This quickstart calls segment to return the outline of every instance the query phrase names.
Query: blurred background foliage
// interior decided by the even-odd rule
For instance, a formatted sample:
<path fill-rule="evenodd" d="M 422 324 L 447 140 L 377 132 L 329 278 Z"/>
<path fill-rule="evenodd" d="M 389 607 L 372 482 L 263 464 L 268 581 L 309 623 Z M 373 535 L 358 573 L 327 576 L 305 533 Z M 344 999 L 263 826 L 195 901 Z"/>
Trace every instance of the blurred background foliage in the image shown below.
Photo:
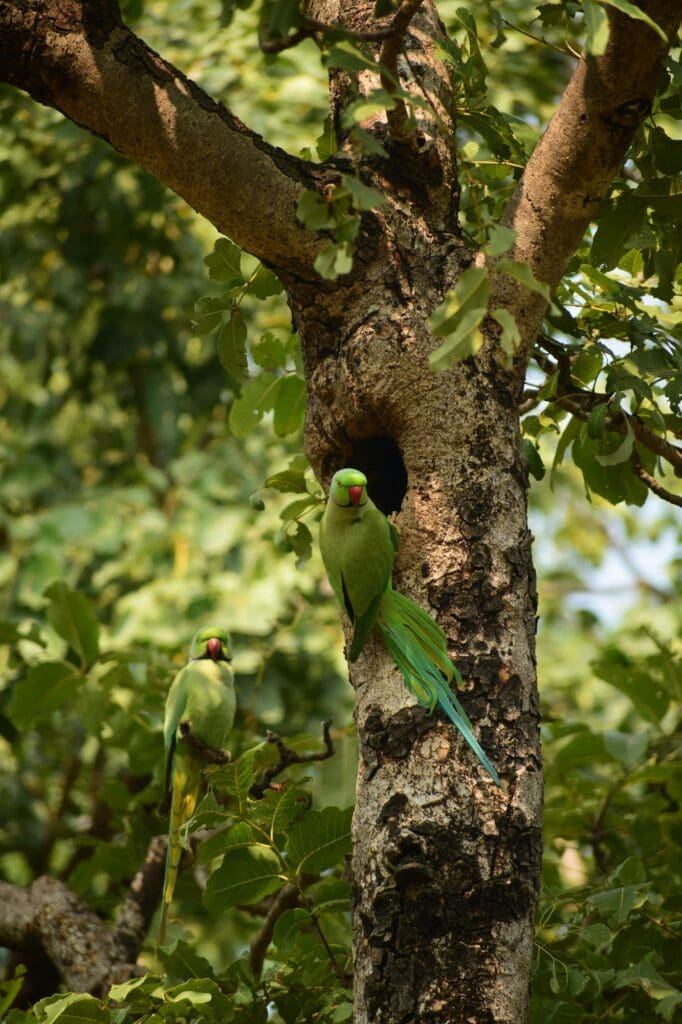
<path fill-rule="evenodd" d="M 238 274 L 225 269 L 235 252 L 176 197 L 81 130 L 10 89 L 0 92 L 0 722 L 0 877 L 23 886 L 43 872 L 59 876 L 104 915 L 112 913 L 162 822 L 156 814 L 163 764 L 161 725 L 166 690 L 197 627 L 218 619 L 232 632 L 239 714 L 230 747 L 235 756 L 256 748 L 270 728 L 305 748 L 318 744 L 322 719 L 333 718 L 334 758 L 292 772 L 312 795 L 314 812 L 353 802 L 356 761 L 352 709 L 336 610 L 306 523 L 315 535 L 320 493 L 301 456 L 301 363 L 283 297 L 249 257 L 236 255 Z M 674 509 L 639 494 L 614 492 L 618 463 L 589 474 L 568 457 L 570 445 L 552 475 L 532 482 L 531 513 L 540 596 L 538 655 L 547 778 L 544 892 L 538 920 L 533 1021 L 672 1020 L 682 1004 L 680 961 L 682 773 L 679 758 L 680 521 Z M 585 31 L 572 3 L 533 5 L 507 0 L 503 19 L 495 5 L 480 5 L 477 36 L 455 3 L 441 4 L 462 82 L 463 226 L 481 242 L 564 87 Z M 604 205 L 601 251 L 587 238 L 559 295 L 564 312 L 546 326 L 567 353 L 591 345 L 594 358 L 579 380 L 597 390 L 599 373 L 630 373 L 620 395 L 662 415 L 669 427 L 679 415 L 671 375 L 679 294 L 678 238 L 669 257 L 677 207 L 638 206 L 623 232 L 612 211 L 638 201 L 622 191 Z M 313 153 L 327 112 L 325 73 L 311 41 L 273 58 L 258 51 L 253 8 L 201 0 L 174 3 L 129 1 L 123 11 L 137 32 L 271 141 L 295 153 Z M 265 1020 L 265 1009 L 286 1022 L 348 1019 L 348 992 L 305 931 L 280 934 L 260 983 L 238 966 L 260 922 L 243 911 L 200 899 L 207 867 L 180 876 L 172 934 L 211 962 L 230 1005 L 188 1000 L 199 1020 Z M 553 403 L 552 368 L 542 359 L 531 369 L 526 434 L 545 466 L 553 462 L 571 414 Z M 665 136 L 666 123 L 644 126 L 629 166 L 634 181 L 675 173 L 682 141 Z M 129 1016 L 92 1000 L 86 1009 L 92 1020 L 177 1019 L 177 1003 L 155 1000 L 149 989 L 117 993 Z M 331 940 L 348 949 L 347 893 L 334 892 L 326 902 Z M 185 981 L 180 960 L 158 959 L 151 941 L 142 961 L 175 984 Z M 52 1020 L 66 1009 L 47 1004 L 34 1011 L 11 1010 L 9 1020 Z M 584 263 L 611 268 L 625 259 L 629 275 L 589 276 Z M 6 954 L 5 1010 L 15 997 L 12 958 Z M 279 395 L 269 404 L 253 386 L 259 379 Z M 235 358 L 242 332 L 249 337 L 248 362 Z M 592 299 L 604 297 L 603 321 Z M 627 316 L 611 315 L 625 298 Z"/>

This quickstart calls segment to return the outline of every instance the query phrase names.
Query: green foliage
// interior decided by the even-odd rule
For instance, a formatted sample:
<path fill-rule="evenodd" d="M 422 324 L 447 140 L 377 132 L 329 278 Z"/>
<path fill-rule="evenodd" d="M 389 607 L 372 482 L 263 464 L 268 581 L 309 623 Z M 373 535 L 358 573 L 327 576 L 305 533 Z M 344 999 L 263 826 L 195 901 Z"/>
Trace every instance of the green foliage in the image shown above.
<path fill-rule="evenodd" d="M 112 918 L 153 837 L 167 826 L 159 815 L 164 695 L 197 626 L 217 618 L 233 633 L 238 707 L 231 764 L 206 772 L 211 786 L 192 823 L 197 868 L 180 874 L 171 946 L 142 951 L 146 975 L 113 987 L 104 999 L 64 992 L 21 1008 L 22 969 L 1 958 L 0 1013 L 11 1024 L 55 1021 L 338 1022 L 350 1020 L 348 886 L 343 874 L 356 763 L 338 620 L 312 540 L 323 497 L 298 449 L 306 398 L 300 354 L 276 277 L 227 239 L 219 239 L 159 185 L 52 112 L 7 91 L 0 92 L 0 264 L 0 807 L 0 872 L 8 882 L 24 886 L 44 872 L 60 878 L 106 918 Z M 639 439 L 632 416 L 661 438 L 679 432 L 682 322 L 679 51 L 673 50 L 658 99 L 553 300 L 529 376 L 524 427 L 541 598 L 539 642 L 547 781 L 544 887 L 537 934 L 533 1014 L 536 1023 L 676 1020 L 680 1013 L 680 931 L 679 580 L 663 568 L 681 541 L 679 523 L 649 503 L 637 520 L 631 511 L 649 496 L 631 460 L 660 475 L 663 464 Z M 602 2 L 509 3 L 468 10 L 450 2 L 438 5 L 451 33 L 443 52 L 456 88 L 463 227 L 495 268 L 539 287 L 510 256 L 514 234 L 496 224 L 583 42 L 594 56 L 607 44 Z M 298 5 L 192 1 L 184 10 L 193 31 L 177 32 L 177 9 L 158 0 L 127 0 L 125 15 L 151 43 L 273 143 L 326 160 L 339 148 L 326 100 L 326 66 L 378 70 L 370 53 L 349 38 L 327 36 L 321 55 L 310 40 L 274 59 L 258 53 L 255 24 L 262 15 L 269 36 L 283 38 L 298 26 Z M 472 266 L 434 316 L 438 370 L 476 350 L 488 314 L 507 361 L 519 345 L 517 324 L 489 306 L 486 270 Z M 329 235 L 317 270 L 330 280 L 349 271 L 359 226 L 382 199 L 355 174 L 345 174 L 328 194 L 306 193 L 298 211 L 306 226 Z M 258 801 L 249 792 L 277 751 L 262 738 L 274 727 L 301 753 L 317 748 L 318 722 L 334 716 L 335 757 L 290 770 Z M 396 88 L 353 99 L 340 123 L 354 152 L 385 159 L 386 151 L 361 125 L 365 118 L 409 98 Z M 246 910 L 265 909 L 289 886 L 297 899 L 277 920 L 261 971 L 254 972 L 246 952 L 264 921 Z M 616 557 L 628 571 L 600 592 Z M 380 3 L 376 16 L 390 15 L 396 4 Z M 512 26 L 539 37 L 535 45 Z"/>
<path fill-rule="evenodd" d="M 335 241 L 322 249 L 314 264 L 315 268 L 322 278 L 332 280 L 351 271 L 353 244 L 360 228 L 361 213 L 377 207 L 384 203 L 384 197 L 376 190 L 366 185 L 354 176 L 343 173 L 339 183 L 327 189 L 324 196 L 312 191 L 305 191 L 298 204 L 297 216 L 302 224 L 314 231 L 328 230 Z"/>

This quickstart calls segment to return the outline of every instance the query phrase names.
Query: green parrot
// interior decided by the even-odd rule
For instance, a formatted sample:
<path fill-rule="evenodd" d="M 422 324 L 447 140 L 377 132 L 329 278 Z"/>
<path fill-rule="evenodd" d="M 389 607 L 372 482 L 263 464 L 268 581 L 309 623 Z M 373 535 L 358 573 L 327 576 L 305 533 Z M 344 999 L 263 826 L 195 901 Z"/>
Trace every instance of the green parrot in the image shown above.
<path fill-rule="evenodd" d="M 461 686 L 461 675 L 449 658 L 444 631 L 419 606 L 392 588 L 392 570 L 399 543 L 397 531 L 367 495 L 367 477 L 356 469 L 344 468 L 334 475 L 320 530 L 320 549 L 329 580 L 340 606 L 348 615 L 354 628 L 348 659 L 353 663 L 358 657 L 371 631 L 376 629 L 401 672 L 407 688 L 420 705 L 432 711 L 437 703 L 466 740 L 496 784 L 501 785 L 498 774 L 475 737 L 470 720 L 449 685 L 453 679 Z"/>
<path fill-rule="evenodd" d="M 202 756 L 200 746 L 218 751 L 223 745 L 232 728 L 235 712 L 235 703 L 229 635 L 221 628 L 209 627 L 197 632 L 191 644 L 188 664 L 177 674 L 170 687 L 166 701 L 164 725 L 165 764 L 164 793 L 170 796 L 170 818 L 159 939 L 159 944 L 164 943 L 168 917 L 182 852 L 181 830 L 194 813 L 201 782 L 201 770 L 207 759 Z M 194 745 L 187 739 L 188 735 L 198 742 Z"/>

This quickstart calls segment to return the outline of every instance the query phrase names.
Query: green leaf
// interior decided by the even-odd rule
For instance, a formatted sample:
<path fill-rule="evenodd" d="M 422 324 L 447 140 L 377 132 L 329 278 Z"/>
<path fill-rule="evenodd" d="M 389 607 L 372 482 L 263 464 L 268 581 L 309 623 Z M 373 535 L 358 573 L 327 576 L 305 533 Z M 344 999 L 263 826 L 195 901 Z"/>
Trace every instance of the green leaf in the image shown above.
<path fill-rule="evenodd" d="M 294 551 L 297 556 L 296 567 L 300 568 L 312 557 L 312 535 L 307 525 L 299 521 L 293 534 L 291 534 L 291 541 Z"/>
<path fill-rule="evenodd" d="M 296 215 L 299 221 L 308 228 L 315 231 L 334 228 L 336 222 L 332 204 L 317 192 L 306 190 L 301 196 L 297 205 Z"/>
<path fill-rule="evenodd" d="M 310 509 L 320 504 L 320 500 L 312 495 L 308 496 L 294 501 L 290 503 L 281 511 L 279 516 L 284 522 L 288 522 L 297 519 Z"/>
<path fill-rule="evenodd" d="M 574 360 L 571 367 L 571 375 L 583 385 L 589 384 L 597 377 L 603 366 L 603 355 L 600 351 L 590 350 L 583 350 Z"/>
<path fill-rule="evenodd" d="M 52 626 L 61 637 L 66 640 L 72 650 L 79 655 L 83 666 L 89 666 L 99 654 L 99 625 L 88 599 L 82 594 L 71 590 L 63 580 L 58 580 L 49 586 L 44 592 L 49 601 L 47 617 Z"/>
<path fill-rule="evenodd" d="M 601 657 L 591 662 L 591 668 L 599 678 L 613 686 L 629 698 L 637 711 L 646 720 L 657 726 L 667 711 L 670 704 L 669 694 L 656 681 L 649 673 L 634 662 L 616 647 L 605 647 Z"/>
<path fill-rule="evenodd" d="M 666 34 L 654 20 L 637 6 L 629 0 L 599 0 L 599 2 L 613 7 L 632 18 L 643 22 L 656 32 L 666 44 L 669 41 Z M 630 31 L 636 31 L 634 28 Z"/>
<path fill-rule="evenodd" d="M 625 886 L 611 889 L 589 896 L 586 901 L 601 917 L 606 919 L 611 927 L 617 929 L 623 925 L 633 910 L 642 907 L 647 901 L 649 891 L 651 887 L 649 883 Z"/>
<path fill-rule="evenodd" d="M 597 462 L 602 466 L 612 466 L 617 465 L 629 459 L 632 452 L 634 440 L 634 434 L 630 422 L 626 418 L 626 434 L 621 444 L 614 450 L 606 454 L 596 454 L 595 457 Z"/>
<path fill-rule="evenodd" d="M 287 361 L 287 350 L 285 344 L 278 336 L 271 332 L 267 332 L 261 336 L 258 342 L 251 344 L 251 351 L 254 361 L 263 368 L 268 369 L 284 368 Z"/>
<path fill-rule="evenodd" d="M 224 1021 L 232 1018 L 233 1004 L 223 993 L 217 982 L 210 978 L 193 978 L 173 987 L 165 988 L 163 992 L 163 1000 L 173 1005 L 173 1015 L 170 1019 L 174 1024 L 178 1024 L 177 1004 L 187 1003 L 192 1007 L 205 1007 L 209 1013 L 208 1017 L 203 1013 L 199 1016 L 193 1015 L 190 1019 L 194 1021 Z M 144 1016 L 145 1024 L 148 1019 Z"/>
<path fill-rule="evenodd" d="M 590 251 L 590 261 L 596 266 L 602 266 L 610 269 L 616 265 L 627 245 L 627 240 L 638 228 L 646 218 L 646 208 L 642 203 L 635 200 L 630 193 L 626 193 L 608 204 L 602 204 L 595 234 Z"/>
<path fill-rule="evenodd" d="M 276 751 L 272 744 L 263 743 L 246 751 L 237 759 L 223 766 L 205 769 L 205 773 L 210 781 L 217 791 L 236 798 L 240 813 L 244 812 L 246 805 L 249 791 L 256 781 L 261 770 L 268 764 L 273 762 L 277 755 Z"/>
<path fill-rule="evenodd" d="M 335 154 L 338 148 L 338 144 L 331 115 L 328 114 L 324 119 L 322 131 L 316 140 L 316 151 L 319 161 L 325 161 Z"/>
<path fill-rule="evenodd" d="M 279 294 L 283 291 L 283 286 L 278 277 L 270 270 L 261 263 L 249 284 L 248 288 L 249 294 L 254 294 L 257 298 L 263 300 L 269 297 Z"/>
<path fill-rule="evenodd" d="M 321 277 L 326 280 L 333 280 L 342 275 L 349 273 L 352 268 L 353 262 L 352 249 L 349 242 L 340 242 L 342 243 L 331 244 L 322 249 L 314 261 L 314 268 Z"/>
<path fill-rule="evenodd" d="M 102 1008 L 98 1000 L 91 996 L 75 993 L 57 997 L 49 997 L 37 1003 L 34 1008 L 37 1020 L 42 1023 L 49 1024 L 58 1020 L 60 1024 L 107 1024 L 109 1017 L 107 1011 Z"/>
<path fill-rule="evenodd" d="M 620 462 L 614 466 L 600 464 L 597 460 L 597 456 L 603 453 L 604 443 L 614 436 L 608 432 L 603 440 L 595 441 L 586 436 L 575 438 L 573 445 L 573 458 L 575 463 L 582 471 L 587 491 L 601 495 L 614 505 L 624 501 L 630 504 L 642 505 L 648 496 L 648 490 L 641 480 L 635 475 L 629 462 Z M 619 441 L 621 435 L 617 435 Z"/>
<path fill-rule="evenodd" d="M 247 335 L 246 323 L 237 306 L 232 309 L 230 320 L 222 326 L 217 336 L 217 345 L 219 358 L 222 365 L 235 380 L 243 380 L 247 375 L 246 339 Z"/>
<path fill-rule="evenodd" d="M 609 26 L 607 14 L 596 0 L 582 0 L 586 28 L 587 32 L 586 45 L 586 52 L 594 57 L 602 56 L 605 52 L 609 37 Z"/>
<path fill-rule="evenodd" d="M 221 867 L 209 878 L 204 895 L 204 903 L 212 908 L 225 909 L 242 904 L 254 903 L 279 889 L 283 883 L 282 870 L 279 859 L 274 851 L 266 847 L 247 846 L 229 850 L 225 854 Z"/>
<path fill-rule="evenodd" d="M 638 735 L 607 729 L 604 733 L 604 741 L 607 751 L 626 768 L 631 768 L 642 759 L 648 748 L 648 738 L 646 734 Z"/>
<path fill-rule="evenodd" d="M 311 811 L 305 815 L 304 819 L 295 825 L 290 832 L 286 848 L 290 863 L 296 868 L 298 874 L 315 873 L 334 867 L 342 863 L 344 856 L 350 851 L 352 808 L 341 809 L 331 806 L 319 811 Z"/>
<path fill-rule="evenodd" d="M 489 256 L 494 257 L 500 256 L 509 251 L 515 244 L 517 233 L 514 229 L 498 224 L 492 223 L 488 229 L 488 242 L 482 247 L 482 252 Z"/>
<path fill-rule="evenodd" d="M 554 488 L 555 475 L 558 468 L 562 462 L 568 447 L 580 437 L 582 429 L 582 422 L 576 417 L 572 417 L 563 431 L 559 439 L 552 465 L 550 476 L 550 487 Z"/>
<path fill-rule="evenodd" d="M 433 333 L 446 338 L 457 325 L 461 313 L 469 308 L 476 309 L 487 308 L 490 289 L 487 267 L 471 267 L 462 273 L 454 288 L 447 293 L 443 302 L 433 312 L 429 318 L 429 324 Z"/>
<path fill-rule="evenodd" d="M 491 317 L 501 326 L 502 330 L 499 339 L 500 346 L 507 356 L 512 357 L 521 341 L 520 332 L 514 316 L 506 309 L 500 308 L 490 312 Z"/>
<path fill-rule="evenodd" d="M 72 665 L 62 662 L 43 662 L 29 668 L 27 675 L 16 683 L 13 690 L 9 708 L 11 720 L 21 729 L 49 716 L 53 711 L 67 706 L 72 707 L 78 691 L 85 681 L 85 677 Z"/>
<path fill-rule="evenodd" d="M 309 805 L 311 799 L 309 793 L 287 779 L 284 790 L 268 792 L 264 801 L 259 803 L 259 812 L 263 804 L 268 801 L 264 810 L 269 814 L 270 828 L 273 837 L 277 837 L 287 832 L 293 823 Z"/>
<path fill-rule="evenodd" d="M 142 976 L 129 979 L 121 983 L 112 985 L 107 994 L 107 999 L 114 1002 L 122 1002 L 127 999 L 130 993 L 148 983 L 149 979 L 149 974 L 143 974 Z"/>
<path fill-rule="evenodd" d="M 243 386 L 240 397 L 233 401 L 228 420 L 230 429 L 235 437 L 244 437 L 255 427 L 262 417 L 272 406 L 277 394 L 281 379 L 267 372 L 263 372 Z"/>
<path fill-rule="evenodd" d="M 625 885 L 635 885 L 643 883 L 647 881 L 646 871 L 642 862 L 638 857 L 628 857 L 610 876 L 613 880 Z"/>
<path fill-rule="evenodd" d="M 479 326 L 486 314 L 490 290 L 487 267 L 469 267 L 460 277 L 454 289 L 449 290 L 442 304 L 435 309 L 429 318 L 429 325 L 434 333 L 446 339 L 429 357 L 430 368 L 436 373 L 448 368 L 454 360 L 461 359 L 473 354 L 481 347 L 482 339 Z"/>
<path fill-rule="evenodd" d="M 343 188 L 350 194 L 353 207 L 358 211 L 366 211 L 377 207 L 385 203 L 385 197 L 382 193 L 375 189 L 362 183 L 359 178 L 349 175 L 342 175 L 341 182 Z"/>
<path fill-rule="evenodd" d="M 603 402 L 590 411 L 586 424 L 588 438 L 598 439 L 604 437 L 606 419 L 609 411 L 607 403 Z"/>
<path fill-rule="evenodd" d="M 284 912 L 277 921 L 273 933 L 273 942 L 284 958 L 291 957 L 298 949 L 300 945 L 299 941 L 303 930 L 311 928 L 311 914 L 302 908 L 294 908 Z"/>
<path fill-rule="evenodd" d="M 549 302 L 550 296 L 550 290 L 547 284 L 538 280 L 534 275 L 529 265 L 521 261 L 515 260 L 508 257 L 502 257 L 495 265 L 495 271 L 507 274 L 519 282 L 532 292 L 538 293 Z"/>
<path fill-rule="evenodd" d="M 157 947 L 157 955 L 161 961 L 167 973 L 172 977 L 185 980 L 195 978 L 213 978 L 214 972 L 208 960 L 198 954 L 190 944 L 183 940 L 178 940 L 169 947 Z"/>
<path fill-rule="evenodd" d="M 375 61 L 368 57 L 352 42 L 344 40 L 331 47 L 323 60 L 324 64 L 329 68 L 341 68 L 348 71 L 360 71 L 368 69 L 378 73 L 380 67 Z"/>
<path fill-rule="evenodd" d="M 360 133 L 360 138 L 368 134 L 358 127 L 364 120 L 376 114 L 395 108 L 397 100 L 396 94 L 383 89 L 374 89 L 367 95 L 359 98 L 345 107 L 342 116 L 342 126 L 347 129 L 352 129 L 353 135 Z M 367 151 L 363 145 L 363 153 Z"/>
<path fill-rule="evenodd" d="M 353 125 L 348 135 L 355 145 L 358 146 L 362 153 L 368 156 L 377 156 L 383 158 L 388 158 L 388 152 L 380 142 L 376 136 L 357 125 Z"/>
<path fill-rule="evenodd" d="M 205 257 L 204 261 L 209 270 L 209 276 L 212 280 L 223 282 L 235 279 L 244 280 L 240 267 L 241 257 L 241 250 L 233 242 L 226 238 L 219 238 L 215 244 L 213 252 Z"/>
<path fill-rule="evenodd" d="M 247 822 L 237 822 L 213 834 L 199 845 L 196 856 L 199 863 L 205 864 L 229 850 L 237 847 L 262 844 L 264 836 Z"/>
<path fill-rule="evenodd" d="M 195 306 L 195 319 L 192 323 L 197 334 L 201 336 L 211 332 L 218 326 L 229 306 L 225 299 L 217 297 L 210 297 L 206 296 L 198 300 Z"/>
<path fill-rule="evenodd" d="M 305 381 L 296 374 L 288 374 L 282 378 L 275 397 L 273 426 L 277 436 L 283 437 L 295 432 L 303 425 L 306 406 L 306 390 Z"/>
<path fill-rule="evenodd" d="M 534 443 L 528 439 L 524 439 L 522 446 L 523 453 L 527 463 L 530 474 L 537 480 L 541 480 L 545 476 L 546 470 L 538 450 Z"/>
<path fill-rule="evenodd" d="M 432 371 L 441 372 L 448 369 L 454 362 L 475 354 L 482 347 L 483 339 L 479 326 L 486 314 L 486 307 L 467 309 L 459 318 L 456 326 L 441 345 L 429 355 L 429 365 Z"/>
<path fill-rule="evenodd" d="M 270 487 L 284 493 L 303 493 L 307 492 L 307 488 L 304 470 L 290 468 L 274 474 L 266 479 L 263 487 Z"/>
<path fill-rule="evenodd" d="M 661 976 L 648 957 L 656 956 L 652 952 L 642 961 L 617 972 L 614 984 L 615 989 L 627 987 L 639 988 L 646 993 L 649 997 L 657 1002 L 656 1014 L 662 1016 L 664 1020 L 672 1021 L 675 1008 L 682 1004 L 682 992 Z"/>

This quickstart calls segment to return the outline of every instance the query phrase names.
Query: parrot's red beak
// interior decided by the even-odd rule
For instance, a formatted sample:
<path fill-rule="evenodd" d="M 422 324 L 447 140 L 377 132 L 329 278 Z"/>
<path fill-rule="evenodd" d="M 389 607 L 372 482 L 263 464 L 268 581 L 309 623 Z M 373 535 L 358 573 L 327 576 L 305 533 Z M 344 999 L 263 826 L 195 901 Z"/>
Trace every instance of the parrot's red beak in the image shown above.
<path fill-rule="evenodd" d="M 207 640 L 206 646 L 210 657 L 215 661 L 220 658 L 222 651 L 222 645 L 220 640 L 216 637 L 213 637 Z"/>
<path fill-rule="evenodd" d="M 362 486 L 352 486 L 348 488 L 348 493 L 353 506 L 359 506 L 362 497 L 362 493 L 363 489 Z"/>

